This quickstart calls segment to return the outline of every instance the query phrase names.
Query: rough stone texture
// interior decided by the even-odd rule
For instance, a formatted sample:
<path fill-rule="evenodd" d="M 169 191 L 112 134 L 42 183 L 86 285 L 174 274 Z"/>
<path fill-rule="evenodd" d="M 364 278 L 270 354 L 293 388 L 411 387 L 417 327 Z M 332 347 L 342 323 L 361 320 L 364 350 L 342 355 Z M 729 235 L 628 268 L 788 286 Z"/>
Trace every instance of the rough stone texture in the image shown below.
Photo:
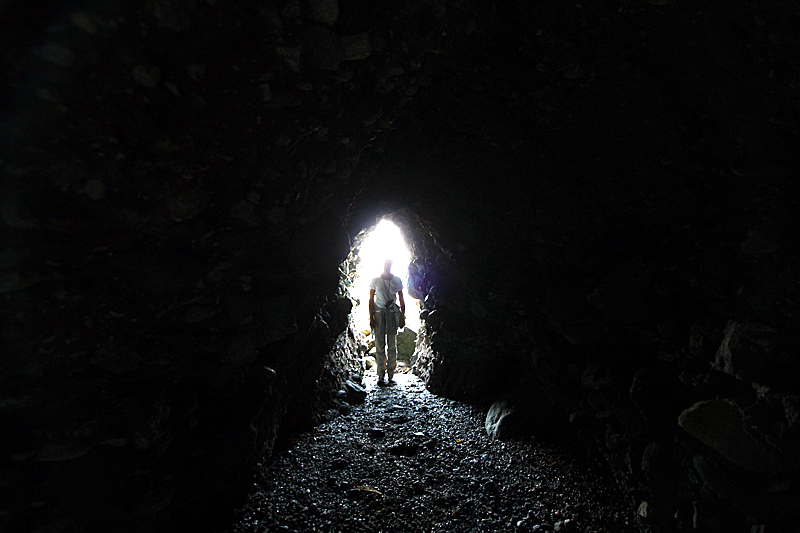
<path fill-rule="evenodd" d="M 786 530 L 798 523 L 800 495 L 795 470 L 751 473 L 721 455 L 730 442 L 710 446 L 679 427 L 679 415 L 699 402 L 733 399 L 745 436 L 779 458 L 798 456 L 798 249 L 794 230 L 798 208 L 797 11 L 787 3 L 721 2 L 699 8 L 674 2 L 616 3 L 459 2 L 343 3 L 332 27 L 311 20 L 306 2 L 234 3 L 159 0 L 65 5 L 51 14 L 19 1 L 3 2 L 2 67 L 9 81 L 2 86 L 0 298 L 3 363 L 0 369 L 0 529 L 167 531 L 207 524 L 230 510 L 278 439 L 306 429 L 336 407 L 333 397 L 354 371 L 359 340 L 349 329 L 339 267 L 357 243 L 357 235 L 386 214 L 402 227 L 415 259 L 408 286 L 423 302 L 426 324 L 418 343 L 415 370 L 437 394 L 490 402 L 517 388 L 526 375 L 553 415 L 547 434 L 605 463 L 638 500 L 653 529 Z"/>
<path fill-rule="evenodd" d="M 743 324 L 730 320 L 723 333 L 724 337 L 717 351 L 714 367 L 722 372 L 732 375 L 748 383 L 762 384 L 769 383 L 782 389 L 792 388 L 792 384 L 797 383 L 800 378 L 800 363 L 795 356 L 793 347 L 786 346 L 788 339 L 773 328 L 762 324 L 747 323 Z"/>
<path fill-rule="evenodd" d="M 495 439 L 502 438 L 510 436 L 505 419 L 514 413 L 515 408 L 509 405 L 507 400 L 497 400 L 488 410 L 485 421 L 485 428 L 489 437 Z"/>
<path fill-rule="evenodd" d="M 399 374 L 393 387 L 379 387 L 374 372 L 365 379 L 370 401 L 352 409 L 352 415 L 338 418 L 296 438 L 292 449 L 277 453 L 262 477 L 253 485 L 246 504 L 237 511 L 235 524 L 227 530 L 231 533 L 247 533 L 254 530 L 285 531 L 287 521 L 295 531 L 364 530 L 390 533 L 475 530 L 477 522 L 484 531 L 566 532 L 611 531 L 618 533 L 639 533 L 643 528 L 640 520 L 634 518 L 631 496 L 617 489 L 605 471 L 581 460 L 562 447 L 538 441 L 495 442 L 482 431 L 479 413 L 470 405 L 431 395 L 413 375 Z M 552 515 L 560 519 L 553 525 Z"/>
<path fill-rule="evenodd" d="M 515 407 L 508 404 L 508 400 L 498 400 L 492 404 L 486 415 L 486 433 L 490 438 L 499 439 L 512 436 L 512 432 L 508 427 L 509 425 L 506 419 L 514 414 Z"/>
<path fill-rule="evenodd" d="M 302 406 L 302 412 L 312 412 L 315 422 L 321 422 L 325 413 L 342 406 L 333 393 L 344 388 L 348 402 L 352 403 L 361 395 L 358 388 L 363 379 L 364 369 L 360 356 L 359 348 L 362 338 L 355 332 L 349 319 L 349 314 L 352 304 L 345 298 L 340 297 L 329 304 L 315 320 L 320 319 L 330 324 L 339 332 L 341 327 L 345 329 L 332 344 L 316 379 L 314 395 L 303 395 L 296 408 Z M 292 429 L 298 431 L 303 430 L 307 421 L 300 419 Z M 317 372 L 316 366 L 309 366 L 308 372 Z M 348 383 L 352 384 L 353 390 L 351 391 Z M 326 314 L 326 309 L 334 312 Z"/>
<path fill-rule="evenodd" d="M 341 42 L 344 50 L 344 60 L 356 60 L 368 58 L 371 52 L 371 48 L 368 34 L 364 32 L 358 34 L 341 38 Z"/>
<path fill-rule="evenodd" d="M 408 328 L 407 327 L 397 333 L 397 355 L 398 359 L 406 362 L 410 362 L 415 350 L 417 334 Z"/>
<path fill-rule="evenodd" d="M 762 446 L 745 432 L 742 412 L 735 402 L 728 399 L 700 401 L 683 412 L 678 419 L 679 425 L 690 434 L 721 454 L 725 458 L 735 464 L 754 471 L 775 473 L 786 472 L 793 469 L 791 463 L 796 463 L 796 457 L 783 457 Z"/>
<path fill-rule="evenodd" d="M 367 393 L 363 386 L 351 380 L 345 381 L 345 389 L 347 396 L 348 402 L 352 404 L 360 404 L 364 402 L 366 398 Z"/>
<path fill-rule="evenodd" d="M 308 15 L 312 20 L 331 26 L 335 24 L 338 18 L 339 12 L 339 6 L 337 0 L 307 0 L 308 10 Z"/>
<path fill-rule="evenodd" d="M 493 403 L 486 414 L 485 427 L 488 435 L 492 438 L 500 439 L 505 438 L 522 438 L 535 435 L 546 435 L 552 418 L 551 413 L 552 407 L 537 389 L 535 384 L 529 378 L 522 380 L 521 384 L 513 391 Z"/>
<path fill-rule="evenodd" d="M 346 56 L 346 50 L 344 45 L 336 34 L 327 28 L 318 26 L 309 28 L 300 33 L 298 37 L 301 44 L 302 52 L 302 63 L 304 67 L 309 69 L 336 70 L 340 63 Z"/>

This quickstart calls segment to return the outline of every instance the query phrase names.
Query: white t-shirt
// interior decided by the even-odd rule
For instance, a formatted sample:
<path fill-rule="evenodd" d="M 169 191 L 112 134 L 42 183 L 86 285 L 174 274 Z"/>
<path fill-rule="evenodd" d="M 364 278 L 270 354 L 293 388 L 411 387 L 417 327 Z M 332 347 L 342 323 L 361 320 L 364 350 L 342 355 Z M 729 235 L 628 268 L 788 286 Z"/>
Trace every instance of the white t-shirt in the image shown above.
<path fill-rule="evenodd" d="M 376 309 L 384 308 L 387 304 L 395 301 L 395 295 L 404 288 L 402 281 L 398 276 L 393 276 L 392 280 L 384 280 L 381 276 L 373 278 L 370 285 L 370 289 L 375 290 L 375 303 Z"/>

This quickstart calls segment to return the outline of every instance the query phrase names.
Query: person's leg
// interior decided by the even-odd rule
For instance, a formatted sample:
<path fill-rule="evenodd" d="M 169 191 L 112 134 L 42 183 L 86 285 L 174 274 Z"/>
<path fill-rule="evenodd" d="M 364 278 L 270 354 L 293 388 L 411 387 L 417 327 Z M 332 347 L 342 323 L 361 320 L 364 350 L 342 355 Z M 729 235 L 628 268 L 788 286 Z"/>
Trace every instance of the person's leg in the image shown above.
<path fill-rule="evenodd" d="M 386 370 L 386 326 L 383 313 L 377 312 L 374 317 L 376 325 L 375 336 L 376 358 L 378 381 L 379 382 L 383 381 Z"/>
<path fill-rule="evenodd" d="M 388 367 L 388 379 L 391 381 L 395 372 L 396 366 L 397 355 L 396 338 L 396 329 L 387 333 L 387 337 Z"/>

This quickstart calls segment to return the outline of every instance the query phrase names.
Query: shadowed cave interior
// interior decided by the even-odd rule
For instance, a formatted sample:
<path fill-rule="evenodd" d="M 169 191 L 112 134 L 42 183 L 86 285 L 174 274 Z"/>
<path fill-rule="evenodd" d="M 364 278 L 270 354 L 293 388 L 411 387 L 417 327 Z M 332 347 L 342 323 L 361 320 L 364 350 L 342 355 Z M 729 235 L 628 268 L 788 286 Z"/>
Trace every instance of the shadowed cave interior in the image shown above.
<path fill-rule="evenodd" d="M 413 257 L 408 284 L 420 300 L 424 324 L 417 341 L 414 371 L 433 394 L 488 406 L 500 398 L 517 409 L 504 435 L 546 439 L 608 469 L 639 506 L 641 531 L 793 531 L 799 522 L 798 268 L 798 10 L 791 2 L 711 2 L 695 7 L 671 0 L 521 3 L 486 0 L 268 0 L 252 3 L 182 0 L 74 2 L 46 11 L 22 1 L 0 1 L 2 60 L 0 307 L 0 528 L 4 531 L 175 531 L 225 523 L 277 446 L 321 421 L 347 377 L 362 370 L 344 279 L 362 233 L 386 216 L 399 227 Z"/>

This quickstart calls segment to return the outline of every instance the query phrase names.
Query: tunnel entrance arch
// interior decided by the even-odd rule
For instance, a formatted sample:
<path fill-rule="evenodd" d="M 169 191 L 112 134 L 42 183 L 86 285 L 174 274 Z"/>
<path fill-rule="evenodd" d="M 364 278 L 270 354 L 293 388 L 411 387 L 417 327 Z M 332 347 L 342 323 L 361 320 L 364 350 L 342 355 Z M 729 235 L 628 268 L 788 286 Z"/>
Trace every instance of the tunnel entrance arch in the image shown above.
<path fill-rule="evenodd" d="M 371 280 L 382 272 L 384 260 L 390 258 L 393 262 L 392 272 L 403 280 L 403 291 L 406 304 L 406 326 L 415 333 L 420 329 L 420 301 L 409 293 L 409 267 L 412 263 L 412 256 L 398 226 L 387 218 L 382 218 L 376 225 L 363 231 L 358 248 L 354 249 L 348 261 L 346 286 L 350 297 L 354 305 L 352 313 L 356 329 L 366 335 L 369 329 L 368 298 Z"/>
<path fill-rule="evenodd" d="M 351 251 L 340 267 L 340 294 L 353 304 L 349 319 L 351 331 L 355 334 L 367 370 L 371 367 L 370 358 L 374 349 L 374 337 L 370 329 L 368 307 L 371 281 L 383 271 L 384 260 L 389 259 L 393 261 L 392 273 L 402 279 L 406 313 L 406 325 L 398 334 L 398 372 L 410 371 L 415 359 L 418 338 L 424 331 L 424 322 L 420 317 L 423 304 L 424 291 L 419 290 L 419 278 L 420 266 L 426 259 L 414 252 L 422 249 L 419 245 L 424 236 L 411 226 L 408 214 L 403 210 L 398 212 L 379 215 L 358 227 L 356 235 L 351 238 Z"/>
<path fill-rule="evenodd" d="M 368 287 L 357 291 L 355 281 L 365 241 L 384 218 L 396 225 L 410 253 L 407 273 L 393 267 L 393 273 L 402 277 L 407 288 L 407 317 L 411 307 L 409 303 L 419 303 L 420 324 L 412 356 L 409 361 L 413 373 L 417 375 L 431 392 L 452 398 L 474 400 L 493 397 L 520 378 L 515 372 L 517 358 L 525 358 L 525 350 L 514 331 L 519 327 L 514 306 L 516 302 L 505 293 L 494 294 L 486 290 L 491 280 L 503 275 L 492 267 L 497 263 L 485 262 L 478 271 L 467 267 L 466 260 L 484 255 L 494 247 L 478 241 L 476 228 L 463 218 L 464 213 L 439 204 L 434 206 L 420 202 L 412 207 L 403 207 L 391 211 L 364 204 L 353 208 L 345 225 L 350 238 L 350 254 L 340 265 L 340 297 L 346 297 L 353 305 L 354 310 L 350 317 L 351 330 L 358 335 L 360 344 L 369 346 L 370 337 L 357 330 L 354 319 L 367 319 Z M 380 273 L 383 257 L 373 271 L 368 274 L 369 279 Z"/>
<path fill-rule="evenodd" d="M 403 278 L 407 291 L 407 316 L 415 312 L 419 303 L 419 327 L 406 362 L 431 392 L 458 399 L 478 399 L 492 396 L 517 377 L 513 375 L 512 352 L 516 353 L 510 345 L 497 346 L 497 339 L 490 337 L 498 321 L 486 321 L 487 308 L 494 310 L 507 304 L 482 293 L 482 280 L 473 276 L 459 264 L 457 255 L 468 249 L 459 239 L 466 226 L 453 223 L 458 214 L 445 209 L 419 211 L 405 207 L 390 211 L 364 205 L 350 213 L 345 227 L 350 237 L 350 252 L 340 265 L 339 298 L 348 300 L 353 309 L 348 318 L 351 337 L 359 347 L 364 364 L 370 364 L 370 359 L 364 356 L 363 346 L 372 351 L 370 332 L 357 329 L 356 319 L 368 320 L 367 304 L 369 295 L 368 286 L 358 291 L 356 280 L 364 244 L 383 219 L 388 219 L 397 227 L 410 254 L 407 270 L 392 269 L 393 273 Z M 379 258 L 376 272 L 369 272 L 366 277 L 368 281 L 382 270 L 383 258 Z"/>

